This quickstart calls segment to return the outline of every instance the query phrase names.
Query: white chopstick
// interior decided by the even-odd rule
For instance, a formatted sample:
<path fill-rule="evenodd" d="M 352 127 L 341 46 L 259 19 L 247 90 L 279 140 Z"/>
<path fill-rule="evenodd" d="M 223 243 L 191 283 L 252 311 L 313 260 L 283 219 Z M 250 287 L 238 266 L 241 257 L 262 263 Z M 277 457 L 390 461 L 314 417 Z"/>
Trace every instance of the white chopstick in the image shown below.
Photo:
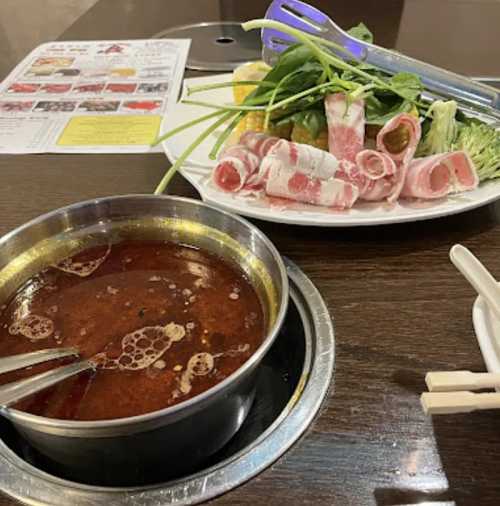
<path fill-rule="evenodd" d="M 423 408 L 426 414 L 431 415 L 461 413 L 468 413 L 476 410 L 495 409 L 500 409 L 500 393 L 476 393 L 463 391 L 457 392 L 426 392 L 422 394 L 420 399 Z"/>
<path fill-rule="evenodd" d="M 435 372 L 428 372 L 425 379 L 429 391 L 422 394 L 420 399 L 425 413 L 432 415 L 470 412 L 475 410 L 500 408 L 500 393 L 475 393 L 470 391 L 488 388 L 500 388 L 500 374 L 490 373 L 476 373 L 465 371 Z M 500 287 L 497 281 L 479 260 L 466 248 L 457 243 L 450 249 L 450 258 L 453 263 L 475 289 L 486 301 L 489 307 L 499 320 L 500 318 Z"/>
<path fill-rule="evenodd" d="M 425 379 L 429 391 L 422 394 L 420 400 L 425 413 L 431 415 L 461 413 L 465 413 L 477 410 L 492 409 L 500 409 L 500 393 L 475 393 L 470 391 L 488 388 L 500 388 L 500 374 L 490 373 L 474 373 L 469 370 L 457 371 L 428 372 Z"/>
<path fill-rule="evenodd" d="M 425 379 L 429 392 L 448 392 L 453 391 L 476 390 L 488 388 L 496 388 L 500 387 L 500 374 L 494 373 L 475 373 L 464 370 L 462 371 L 430 372 L 426 375 Z"/>

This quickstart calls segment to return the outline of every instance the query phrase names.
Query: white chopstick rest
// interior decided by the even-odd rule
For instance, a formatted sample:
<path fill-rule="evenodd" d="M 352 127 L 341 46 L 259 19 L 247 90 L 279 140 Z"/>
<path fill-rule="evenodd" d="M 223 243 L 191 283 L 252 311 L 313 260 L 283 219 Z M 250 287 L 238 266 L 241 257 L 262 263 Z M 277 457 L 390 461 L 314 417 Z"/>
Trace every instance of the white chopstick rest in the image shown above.
<path fill-rule="evenodd" d="M 495 409 L 500 408 L 500 393 L 476 393 L 464 391 L 458 392 L 428 392 L 421 394 L 421 404 L 426 414 L 431 415 L 462 413 L 468 413 L 476 410 Z"/>
<path fill-rule="evenodd" d="M 465 371 L 430 372 L 426 374 L 425 381 L 430 392 L 448 392 L 453 391 L 476 390 L 486 388 L 495 388 L 500 387 L 500 374 L 488 373 L 475 373 L 464 370 Z"/>
<path fill-rule="evenodd" d="M 479 260 L 466 248 L 459 244 L 455 244 L 451 249 L 449 254 L 452 262 L 474 288 L 486 301 L 489 307 L 494 313 L 496 317 L 500 320 L 500 288 L 497 281 Z"/>

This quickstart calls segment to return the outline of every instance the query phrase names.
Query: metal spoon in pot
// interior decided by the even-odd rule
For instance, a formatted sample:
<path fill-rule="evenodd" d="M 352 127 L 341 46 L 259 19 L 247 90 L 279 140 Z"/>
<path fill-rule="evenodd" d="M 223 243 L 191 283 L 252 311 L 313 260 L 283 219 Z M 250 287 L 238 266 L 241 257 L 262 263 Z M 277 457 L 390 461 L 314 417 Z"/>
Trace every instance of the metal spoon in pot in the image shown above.
<path fill-rule="evenodd" d="M 95 363 L 85 360 L 60 367 L 34 376 L 29 378 L 10 383 L 0 386 L 0 408 L 8 406 L 17 402 L 23 398 L 36 393 L 70 377 L 86 370 L 95 369 Z M 2 358 L 0 360 L 0 373 L 2 373 L 19 369 L 47 361 L 70 356 L 78 356 L 78 351 L 74 348 L 56 348 Z"/>
<path fill-rule="evenodd" d="M 450 258 L 452 262 L 478 293 L 484 298 L 488 305 L 500 322 L 500 287 L 497 281 L 492 275 L 470 250 L 459 244 L 455 244 L 450 251 Z"/>

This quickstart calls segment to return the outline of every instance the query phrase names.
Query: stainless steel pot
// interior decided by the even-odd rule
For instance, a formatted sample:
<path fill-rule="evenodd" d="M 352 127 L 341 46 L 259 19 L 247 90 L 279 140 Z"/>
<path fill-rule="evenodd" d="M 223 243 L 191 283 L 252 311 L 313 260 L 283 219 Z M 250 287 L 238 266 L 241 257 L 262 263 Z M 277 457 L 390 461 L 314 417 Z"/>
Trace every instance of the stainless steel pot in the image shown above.
<path fill-rule="evenodd" d="M 105 198 L 72 205 L 37 218 L 0 239 L 0 301 L 7 300 L 24 281 L 48 265 L 93 245 L 129 239 L 154 239 L 171 240 L 200 247 L 238 264 L 245 271 L 260 297 L 266 318 L 267 334 L 262 344 L 247 362 L 228 378 L 202 394 L 169 408 L 139 416 L 105 421 L 73 421 L 50 419 L 7 408 L 0 411 L 48 462 L 49 466 L 58 467 L 67 478 L 101 485 L 129 485 L 153 482 L 159 477 L 176 476 L 196 469 L 204 460 L 222 447 L 237 431 L 243 423 L 253 401 L 257 368 L 276 337 L 285 315 L 288 301 L 288 281 L 285 268 L 279 253 L 261 232 L 245 220 L 196 200 L 168 196 L 130 195 Z"/>

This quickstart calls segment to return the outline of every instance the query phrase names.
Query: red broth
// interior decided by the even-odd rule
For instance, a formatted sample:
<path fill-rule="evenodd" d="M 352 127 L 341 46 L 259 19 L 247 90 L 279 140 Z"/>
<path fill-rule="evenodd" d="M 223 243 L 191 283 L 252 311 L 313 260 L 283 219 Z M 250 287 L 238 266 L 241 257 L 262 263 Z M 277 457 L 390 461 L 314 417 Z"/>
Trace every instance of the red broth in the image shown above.
<path fill-rule="evenodd" d="M 143 414 L 170 406 L 195 396 L 220 382 L 240 367 L 262 343 L 264 335 L 264 316 L 257 294 L 242 272 L 212 254 L 190 247 L 159 241 L 126 241 L 115 245 L 94 247 L 43 271 L 31 278 L 2 309 L 0 320 L 0 357 L 60 346 L 73 346 L 79 349 L 82 357 L 94 359 L 99 366 L 95 372 L 82 373 L 17 404 L 16 408 L 31 413 L 53 418 L 76 420 L 104 420 Z M 0 384 L 18 380 L 60 365 L 60 361 L 2 375 Z"/>

